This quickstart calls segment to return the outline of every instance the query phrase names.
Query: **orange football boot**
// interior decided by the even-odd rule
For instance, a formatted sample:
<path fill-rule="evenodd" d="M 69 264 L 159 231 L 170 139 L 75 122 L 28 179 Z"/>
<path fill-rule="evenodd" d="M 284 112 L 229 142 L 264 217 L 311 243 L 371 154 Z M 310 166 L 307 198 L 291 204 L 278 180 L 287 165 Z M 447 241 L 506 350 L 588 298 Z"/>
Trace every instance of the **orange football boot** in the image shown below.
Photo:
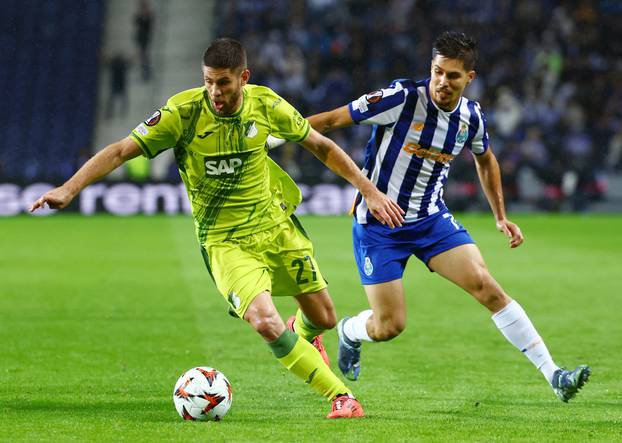
<path fill-rule="evenodd" d="M 343 418 L 353 418 L 364 417 L 364 413 L 363 409 L 361 405 L 356 399 L 351 397 L 347 395 L 342 395 L 335 398 L 332 405 L 332 411 L 326 417 L 330 419 Z"/>

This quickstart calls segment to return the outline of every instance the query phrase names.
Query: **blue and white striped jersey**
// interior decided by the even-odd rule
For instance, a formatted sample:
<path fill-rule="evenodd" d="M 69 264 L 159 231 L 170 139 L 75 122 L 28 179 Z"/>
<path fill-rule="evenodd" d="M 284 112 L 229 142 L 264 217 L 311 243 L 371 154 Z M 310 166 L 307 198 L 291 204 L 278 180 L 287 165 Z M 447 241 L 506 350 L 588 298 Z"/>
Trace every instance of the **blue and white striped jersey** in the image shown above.
<path fill-rule="evenodd" d="M 483 154 L 488 148 L 488 138 L 485 118 L 477 102 L 462 97 L 454 110 L 446 112 L 436 106 L 429 94 L 429 79 L 418 81 L 400 79 L 393 81 L 388 88 L 369 93 L 350 103 L 349 110 L 354 122 L 373 125 L 371 137 L 366 147 L 366 158 L 363 173 L 383 192 L 390 198 L 396 201 L 405 212 L 405 222 L 409 223 L 426 217 L 444 209 L 443 188 L 448 176 L 450 161 L 466 147 L 476 154 Z M 359 193 L 355 201 L 354 212 L 358 223 L 363 224 L 373 219 L 364 200 Z"/>

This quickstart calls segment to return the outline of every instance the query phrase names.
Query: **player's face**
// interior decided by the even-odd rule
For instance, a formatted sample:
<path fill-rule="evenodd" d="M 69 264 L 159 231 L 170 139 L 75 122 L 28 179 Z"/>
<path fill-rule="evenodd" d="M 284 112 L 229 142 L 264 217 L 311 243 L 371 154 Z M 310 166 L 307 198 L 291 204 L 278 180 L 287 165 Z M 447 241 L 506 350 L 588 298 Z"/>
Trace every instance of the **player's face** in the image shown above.
<path fill-rule="evenodd" d="M 465 88 L 475 77 L 475 71 L 466 71 L 462 60 L 447 58 L 440 55 L 437 55 L 432 59 L 430 89 L 430 94 L 435 104 L 442 109 L 449 111 L 454 109 L 463 93 Z"/>
<path fill-rule="evenodd" d="M 250 70 L 246 69 L 240 71 L 227 68 L 215 68 L 203 66 L 202 68 L 205 86 L 209 96 L 213 110 L 219 115 L 225 116 L 233 114 L 238 110 L 242 103 L 242 88 L 248 81 L 250 74 Z"/>

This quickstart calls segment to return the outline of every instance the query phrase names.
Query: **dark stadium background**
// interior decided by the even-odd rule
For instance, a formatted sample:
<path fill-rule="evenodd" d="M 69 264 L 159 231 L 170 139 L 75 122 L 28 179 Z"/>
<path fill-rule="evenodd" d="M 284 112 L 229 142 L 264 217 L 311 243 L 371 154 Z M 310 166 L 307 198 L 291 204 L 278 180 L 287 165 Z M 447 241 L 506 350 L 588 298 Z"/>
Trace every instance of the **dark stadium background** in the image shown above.
<path fill-rule="evenodd" d="M 424 78 L 428 75 L 431 44 L 438 33 L 451 28 L 473 34 L 481 44 L 477 79 L 466 94 L 480 101 L 488 119 L 491 143 L 502 167 L 506 199 L 510 211 L 615 212 L 622 210 L 622 6 L 622 2 L 611 0 L 542 1 L 530 0 L 431 1 L 243 0 L 222 2 L 194 0 L 135 2 L 119 0 L 3 0 L 0 18 L 0 101 L 4 109 L 0 125 L 0 216 L 23 213 L 30 202 L 46 188 L 64 182 L 93 152 L 124 136 L 176 92 L 201 84 L 200 63 L 202 51 L 216 35 L 238 37 L 248 49 L 253 82 L 270 86 L 306 115 L 331 109 L 402 77 Z M 87 213 L 102 211 L 123 214 L 189 211 L 170 155 L 165 154 L 152 163 L 139 159 L 81 197 L 71 208 Z M 305 196 L 302 213 L 344 213 L 353 192 L 302 148 L 290 143 L 272 152 L 274 157 L 302 186 Z M 445 198 L 453 210 L 486 210 L 470 154 L 465 153 L 453 162 Z M 329 134 L 360 164 L 370 128 L 363 126 Z M 141 59 L 140 41 L 147 48 L 148 64 Z"/>

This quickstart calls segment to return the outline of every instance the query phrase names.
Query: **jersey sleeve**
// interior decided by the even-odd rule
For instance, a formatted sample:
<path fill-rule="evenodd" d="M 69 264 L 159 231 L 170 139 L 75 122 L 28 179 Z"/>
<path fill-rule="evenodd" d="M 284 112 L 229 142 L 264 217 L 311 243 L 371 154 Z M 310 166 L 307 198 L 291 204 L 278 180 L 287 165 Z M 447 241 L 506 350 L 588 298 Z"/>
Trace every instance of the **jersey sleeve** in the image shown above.
<path fill-rule="evenodd" d="M 488 150 L 489 144 L 489 139 L 487 131 L 487 122 L 484 114 L 478 103 L 475 107 L 475 112 L 479 118 L 480 122 L 476 133 L 470 145 L 470 149 L 474 154 L 479 155 L 483 154 Z"/>
<path fill-rule="evenodd" d="M 176 145 L 182 133 L 181 119 L 177 107 L 169 103 L 155 112 L 151 117 L 138 125 L 129 135 L 139 146 L 147 158 L 153 158 L 162 152 Z"/>
<path fill-rule="evenodd" d="M 271 135 L 268 135 L 265 146 L 269 150 L 273 149 L 282 145 L 287 141 L 284 139 L 278 138 Z"/>
<path fill-rule="evenodd" d="M 308 135 L 311 128 L 309 122 L 291 105 L 285 100 L 278 96 L 276 93 L 272 92 L 269 97 L 267 105 L 268 107 L 268 115 L 271 128 L 270 134 L 274 137 L 296 142 L 304 140 Z"/>
<path fill-rule="evenodd" d="M 368 93 L 349 103 L 348 107 L 353 121 L 358 124 L 369 124 L 388 125 L 397 121 L 403 109 L 408 91 L 398 82 L 394 82 L 389 88 L 373 91 Z"/>

